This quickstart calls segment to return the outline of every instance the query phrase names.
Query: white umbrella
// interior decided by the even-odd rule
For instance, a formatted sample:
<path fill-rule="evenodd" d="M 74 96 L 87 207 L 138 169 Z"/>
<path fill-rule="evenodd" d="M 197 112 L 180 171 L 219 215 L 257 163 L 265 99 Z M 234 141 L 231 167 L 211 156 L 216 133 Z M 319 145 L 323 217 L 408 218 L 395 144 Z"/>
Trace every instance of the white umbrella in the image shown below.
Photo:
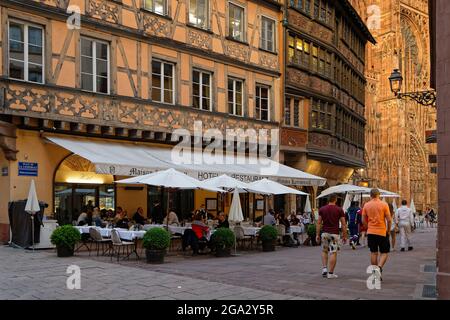
<path fill-rule="evenodd" d="M 351 205 L 350 196 L 350 195 L 348 192 L 345 197 L 345 199 L 343 205 L 343 211 L 346 212 Z"/>
<path fill-rule="evenodd" d="M 218 188 L 222 188 L 227 190 L 234 189 L 240 189 L 237 191 L 244 191 L 250 188 L 249 184 L 243 182 L 224 174 L 220 176 L 209 179 L 202 181 L 202 185 L 203 184 L 207 186 Z"/>
<path fill-rule="evenodd" d="M 392 204 L 393 209 L 394 213 L 395 215 L 396 213 L 398 208 L 396 203 L 396 199 L 394 197 Z"/>
<path fill-rule="evenodd" d="M 244 219 L 241 206 L 239 194 L 236 188 L 233 193 L 233 197 L 228 217 L 228 221 L 230 222 L 239 223 L 243 221 Z"/>
<path fill-rule="evenodd" d="M 244 219 L 240 202 L 240 198 L 237 189 L 234 189 L 232 202 L 228 216 L 228 221 L 232 223 L 239 223 L 243 221 Z M 235 255 L 236 253 L 236 233 L 235 235 Z"/>
<path fill-rule="evenodd" d="M 38 201 L 35 184 L 34 179 L 32 179 L 31 182 L 28 196 L 25 208 L 25 211 L 29 213 L 31 215 L 32 229 L 32 241 L 33 251 L 34 249 L 34 215 L 38 212 L 40 211 L 39 201 Z"/>
<path fill-rule="evenodd" d="M 272 194 L 270 195 L 292 194 L 303 195 L 307 196 L 308 194 L 299 190 L 288 187 L 274 181 L 265 178 L 248 184 L 250 187 L 249 191 L 256 193 L 265 194 L 265 195 Z"/>
<path fill-rule="evenodd" d="M 224 192 L 220 189 L 215 187 L 211 187 L 204 185 L 202 182 L 172 168 L 167 170 L 159 171 L 145 175 L 130 178 L 122 180 L 115 181 L 116 183 L 127 184 L 143 184 L 168 188 L 183 189 L 203 189 L 215 192 Z"/>
<path fill-rule="evenodd" d="M 223 190 L 218 188 L 206 186 L 200 181 L 174 169 L 170 167 L 170 169 L 155 172 L 150 174 L 139 176 L 117 181 L 115 181 L 116 183 L 127 184 L 144 184 L 153 186 L 157 186 L 165 188 L 178 189 L 202 189 L 211 191 L 216 192 L 223 192 Z M 167 229 L 169 220 L 167 216 Z"/>
<path fill-rule="evenodd" d="M 416 209 L 415 206 L 414 201 L 411 197 L 410 208 L 413 214 L 416 213 Z"/>
<path fill-rule="evenodd" d="M 306 213 L 311 213 L 312 211 L 311 204 L 309 196 L 309 195 L 308 193 L 306 200 L 304 211 Z"/>
<path fill-rule="evenodd" d="M 346 193 L 355 194 L 366 194 L 370 193 L 371 188 L 367 188 L 348 184 L 341 184 L 343 185 L 339 185 L 331 187 L 321 192 L 321 194 L 316 198 L 322 198 L 332 194 Z"/>

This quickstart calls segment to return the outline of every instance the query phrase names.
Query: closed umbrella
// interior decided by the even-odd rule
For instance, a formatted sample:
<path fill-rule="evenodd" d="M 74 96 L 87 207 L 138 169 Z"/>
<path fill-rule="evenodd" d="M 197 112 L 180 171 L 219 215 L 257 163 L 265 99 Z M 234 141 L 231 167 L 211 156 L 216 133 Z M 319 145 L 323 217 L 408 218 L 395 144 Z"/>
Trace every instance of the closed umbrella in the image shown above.
<path fill-rule="evenodd" d="M 228 217 L 229 222 L 237 224 L 238 223 L 242 222 L 244 219 L 240 202 L 240 198 L 237 189 L 234 189 L 233 193 L 233 197 Z M 235 235 L 235 255 L 236 253 L 236 233 Z"/>
<path fill-rule="evenodd" d="M 38 212 L 40 211 L 40 207 L 39 202 L 37 196 L 35 184 L 34 179 L 32 179 L 31 182 L 27 200 L 25 208 L 25 211 L 29 213 L 31 215 L 32 227 L 32 241 L 33 251 L 35 246 L 34 239 L 34 215 Z"/>
<path fill-rule="evenodd" d="M 310 200 L 309 195 L 308 193 L 306 200 L 304 211 L 306 213 L 312 213 L 311 203 Z"/>
<path fill-rule="evenodd" d="M 413 214 L 417 213 L 416 212 L 415 203 L 414 205 L 414 201 L 411 197 L 410 208 Z"/>
<path fill-rule="evenodd" d="M 394 213 L 395 215 L 396 213 L 398 208 L 396 203 L 396 199 L 394 197 L 392 204 L 393 209 Z"/>
<path fill-rule="evenodd" d="M 345 199 L 343 205 L 343 211 L 346 212 L 351 205 L 350 196 L 350 195 L 348 192 L 345 197 Z"/>

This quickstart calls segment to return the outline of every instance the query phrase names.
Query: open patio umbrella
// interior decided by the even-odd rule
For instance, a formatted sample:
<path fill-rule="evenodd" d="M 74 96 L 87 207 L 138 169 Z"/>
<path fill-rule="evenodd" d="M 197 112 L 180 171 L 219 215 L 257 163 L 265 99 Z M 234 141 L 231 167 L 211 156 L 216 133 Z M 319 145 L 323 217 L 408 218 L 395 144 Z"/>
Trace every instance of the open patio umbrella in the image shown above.
<path fill-rule="evenodd" d="M 370 188 L 363 187 L 347 184 L 342 184 L 340 185 L 335 186 L 325 189 L 327 190 L 322 191 L 320 195 L 316 198 L 322 198 L 328 196 L 332 194 L 348 194 L 346 193 L 355 194 L 370 194 Z"/>
<path fill-rule="evenodd" d="M 243 214 L 242 211 L 242 207 L 241 207 L 239 194 L 237 189 L 234 189 L 233 193 L 233 197 L 230 209 L 228 216 L 228 221 L 235 224 L 240 223 L 244 220 Z M 235 236 L 235 255 L 236 253 L 236 234 Z"/>
<path fill-rule="evenodd" d="M 172 168 L 167 170 L 159 171 L 145 175 L 130 178 L 122 180 L 115 181 L 116 183 L 127 184 L 144 184 L 154 186 L 158 186 L 162 188 L 189 190 L 190 189 L 202 189 L 215 192 L 223 192 L 223 190 L 218 188 L 214 187 L 207 186 L 198 180 L 187 175 Z M 168 217 L 167 219 L 167 228 L 168 226 Z"/>
<path fill-rule="evenodd" d="M 37 196 L 35 184 L 34 179 L 32 179 L 31 182 L 30 186 L 27 200 L 25 208 L 25 211 L 29 213 L 31 215 L 32 229 L 32 243 L 33 251 L 35 246 L 34 233 L 34 217 L 36 213 L 40 211 L 40 207 L 39 202 Z"/>

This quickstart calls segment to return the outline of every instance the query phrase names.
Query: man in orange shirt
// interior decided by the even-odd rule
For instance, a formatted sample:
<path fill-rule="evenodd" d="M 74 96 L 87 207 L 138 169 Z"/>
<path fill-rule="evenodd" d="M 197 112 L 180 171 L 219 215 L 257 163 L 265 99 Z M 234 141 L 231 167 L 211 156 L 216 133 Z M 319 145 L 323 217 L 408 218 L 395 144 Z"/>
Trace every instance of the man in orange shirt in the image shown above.
<path fill-rule="evenodd" d="M 372 266 L 378 266 L 381 277 L 382 269 L 387 260 L 390 251 L 389 234 L 391 227 L 392 220 L 388 204 L 380 200 L 380 191 L 377 189 L 372 189 L 370 193 L 371 200 L 364 205 L 362 214 L 363 216 L 363 225 L 367 228 L 368 240 L 368 244 L 371 254 L 371 262 Z"/>

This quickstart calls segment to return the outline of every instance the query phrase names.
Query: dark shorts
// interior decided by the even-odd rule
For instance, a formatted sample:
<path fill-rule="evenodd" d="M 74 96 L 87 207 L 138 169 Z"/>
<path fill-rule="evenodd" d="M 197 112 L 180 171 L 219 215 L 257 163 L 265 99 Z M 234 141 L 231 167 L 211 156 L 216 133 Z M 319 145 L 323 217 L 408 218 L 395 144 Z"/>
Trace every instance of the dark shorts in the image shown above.
<path fill-rule="evenodd" d="M 370 250 L 370 252 L 375 253 L 379 253 L 377 252 L 384 253 L 389 253 L 390 251 L 390 245 L 389 238 L 384 236 L 370 234 L 369 233 L 367 237 L 368 241 L 368 246 Z"/>

